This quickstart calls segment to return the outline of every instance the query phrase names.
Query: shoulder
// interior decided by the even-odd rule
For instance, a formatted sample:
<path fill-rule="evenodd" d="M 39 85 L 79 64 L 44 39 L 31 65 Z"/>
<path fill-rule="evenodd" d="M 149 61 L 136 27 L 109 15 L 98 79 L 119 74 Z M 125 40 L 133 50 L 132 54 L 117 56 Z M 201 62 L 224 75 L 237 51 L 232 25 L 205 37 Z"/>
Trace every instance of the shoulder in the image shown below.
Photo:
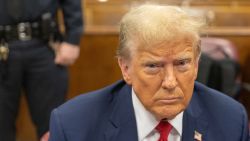
<path fill-rule="evenodd" d="M 64 137 L 65 136 L 73 140 L 86 139 L 88 138 L 90 132 L 97 126 L 99 122 L 108 117 L 110 115 L 106 115 L 106 112 L 112 108 L 112 104 L 116 101 L 118 93 L 128 85 L 123 81 L 118 81 L 118 82 L 99 90 L 80 95 L 68 101 L 62 105 L 57 108 L 53 110 L 50 121 L 50 129 L 52 134 L 52 138 Z"/>
<path fill-rule="evenodd" d="M 196 82 L 194 89 L 194 93 L 191 100 L 187 111 L 196 117 L 199 121 L 203 121 L 203 123 L 207 123 L 207 127 L 206 133 L 210 134 L 209 136 L 210 140 L 219 140 L 223 139 L 228 141 L 243 140 L 245 141 L 248 137 L 248 120 L 247 115 L 245 109 L 242 104 L 241 104 L 232 98 L 220 92 L 210 88 L 200 83 Z"/>
<path fill-rule="evenodd" d="M 206 114 L 207 115 L 212 117 L 218 121 L 222 122 L 220 123 L 224 123 L 226 122 L 231 124 L 237 126 L 236 124 L 238 124 L 237 121 L 242 123 L 243 121 L 247 119 L 247 116 L 246 111 L 243 105 L 237 101 L 230 97 L 225 94 L 218 91 L 210 88 L 200 83 L 195 82 L 195 87 L 195 93 L 194 93 L 199 101 L 199 105 L 201 106 Z M 232 122 L 234 123 L 229 123 Z"/>
<path fill-rule="evenodd" d="M 238 110 L 239 108 L 242 109 L 243 108 L 242 104 L 241 104 L 232 98 L 225 94 L 213 89 L 206 86 L 198 82 L 195 83 L 195 87 L 194 89 L 195 93 L 200 99 L 204 104 L 214 106 L 221 106 L 217 108 L 230 108 L 231 110 L 236 109 Z M 234 109 L 231 109 L 232 108 Z"/>
<path fill-rule="evenodd" d="M 104 122 L 108 121 L 110 117 L 111 112 L 114 106 L 113 105 L 117 102 L 119 102 L 119 98 L 122 93 L 126 93 L 131 87 L 127 85 L 124 81 L 118 81 L 118 82 L 99 90 L 80 95 L 68 101 L 62 105 L 52 111 L 50 122 L 51 141 L 62 140 L 72 140 L 91 140 L 90 134 L 94 134 L 93 133 L 95 129 L 100 127 L 97 127 Z"/>
<path fill-rule="evenodd" d="M 86 93 L 81 94 L 78 96 L 66 102 L 62 105 L 55 109 L 59 110 L 57 111 L 62 111 L 63 114 L 68 115 L 76 114 L 80 115 L 81 114 L 85 115 L 86 113 L 83 112 L 87 112 L 89 115 L 89 112 L 93 113 L 90 111 L 101 109 L 106 107 L 111 101 L 112 103 L 113 98 L 115 98 L 115 93 L 119 93 L 117 92 L 125 85 L 126 85 L 124 81 L 117 81 L 117 82 L 113 84 L 98 90 Z"/>

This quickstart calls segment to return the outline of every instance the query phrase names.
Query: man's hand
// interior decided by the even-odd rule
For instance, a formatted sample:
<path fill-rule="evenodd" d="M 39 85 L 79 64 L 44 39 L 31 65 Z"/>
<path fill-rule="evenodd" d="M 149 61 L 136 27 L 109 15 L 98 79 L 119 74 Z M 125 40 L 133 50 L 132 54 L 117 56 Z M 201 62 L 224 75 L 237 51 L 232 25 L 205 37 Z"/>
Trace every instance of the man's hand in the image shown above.
<path fill-rule="evenodd" d="M 55 58 L 55 63 L 58 64 L 65 66 L 72 65 L 76 60 L 79 56 L 80 52 L 80 50 L 79 46 L 71 44 L 64 42 L 62 42 L 62 43 L 58 45 L 58 46 L 54 48 L 55 50 L 56 57 Z"/>

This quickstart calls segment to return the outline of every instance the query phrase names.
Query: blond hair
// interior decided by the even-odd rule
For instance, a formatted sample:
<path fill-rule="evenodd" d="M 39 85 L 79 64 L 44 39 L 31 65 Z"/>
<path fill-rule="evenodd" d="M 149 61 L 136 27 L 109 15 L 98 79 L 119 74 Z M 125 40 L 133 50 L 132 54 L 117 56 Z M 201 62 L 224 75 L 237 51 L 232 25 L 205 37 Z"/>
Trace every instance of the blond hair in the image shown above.
<path fill-rule="evenodd" d="M 194 17 L 190 15 L 182 9 L 176 6 L 164 6 L 158 5 L 147 4 L 131 9 L 122 19 L 120 25 L 119 46 L 117 52 L 117 56 L 127 59 L 131 57 L 131 50 L 135 49 L 135 46 L 147 47 L 151 47 L 157 44 L 162 43 L 170 43 L 174 41 L 181 40 L 184 38 L 188 38 L 193 44 L 195 48 L 195 52 L 196 56 L 200 56 L 200 48 L 199 43 L 200 37 L 199 33 L 201 28 L 205 23 L 203 19 L 201 18 Z"/>

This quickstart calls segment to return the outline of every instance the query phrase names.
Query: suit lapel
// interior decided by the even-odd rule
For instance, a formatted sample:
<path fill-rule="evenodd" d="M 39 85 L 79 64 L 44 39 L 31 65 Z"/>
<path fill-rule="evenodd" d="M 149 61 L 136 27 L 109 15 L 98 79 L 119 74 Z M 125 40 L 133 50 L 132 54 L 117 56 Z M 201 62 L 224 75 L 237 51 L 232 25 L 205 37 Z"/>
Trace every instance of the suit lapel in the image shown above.
<path fill-rule="evenodd" d="M 198 99 L 199 99 L 199 93 L 195 91 L 193 95 L 189 105 L 185 111 L 184 110 L 183 122 L 183 126 L 182 141 L 193 141 L 198 139 L 199 141 L 199 135 L 201 135 L 202 141 L 205 141 L 206 139 L 206 132 L 208 127 L 208 123 L 206 114 L 203 112 L 202 105 Z M 195 136 L 195 132 L 197 133 Z M 195 139 L 196 137 L 197 139 Z"/>
<path fill-rule="evenodd" d="M 132 103 L 131 91 L 131 87 L 127 85 L 126 85 L 117 93 L 115 93 L 116 96 L 111 106 L 112 107 L 111 111 L 111 115 L 108 122 L 105 132 L 105 140 L 108 141 L 138 141 L 137 132 L 136 122 L 135 118 L 134 111 Z"/>

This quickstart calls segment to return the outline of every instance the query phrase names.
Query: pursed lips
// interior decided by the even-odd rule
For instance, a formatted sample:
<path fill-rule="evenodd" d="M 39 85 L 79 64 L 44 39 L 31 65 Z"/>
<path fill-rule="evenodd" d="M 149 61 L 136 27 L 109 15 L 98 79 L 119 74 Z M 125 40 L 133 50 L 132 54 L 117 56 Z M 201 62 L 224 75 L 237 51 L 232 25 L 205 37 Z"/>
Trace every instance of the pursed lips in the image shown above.
<path fill-rule="evenodd" d="M 179 102 L 184 98 L 180 97 L 171 97 L 169 98 L 165 98 L 157 99 L 157 102 L 164 104 L 174 104 Z"/>

